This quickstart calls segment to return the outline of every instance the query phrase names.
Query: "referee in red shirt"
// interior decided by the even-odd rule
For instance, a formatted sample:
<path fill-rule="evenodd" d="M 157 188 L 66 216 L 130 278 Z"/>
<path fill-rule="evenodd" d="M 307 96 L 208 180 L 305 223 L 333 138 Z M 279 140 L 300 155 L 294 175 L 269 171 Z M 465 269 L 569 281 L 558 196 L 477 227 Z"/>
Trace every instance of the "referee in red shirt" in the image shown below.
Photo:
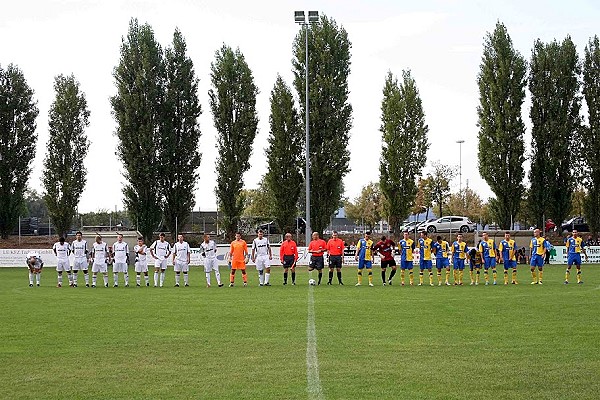
<path fill-rule="evenodd" d="M 344 244 L 343 240 L 339 239 L 337 231 L 333 231 L 332 236 L 327 243 L 328 260 L 329 268 L 328 285 L 332 285 L 333 273 L 335 267 L 337 273 L 337 277 L 339 285 L 343 285 L 342 278 L 341 269 L 343 264 Z"/>

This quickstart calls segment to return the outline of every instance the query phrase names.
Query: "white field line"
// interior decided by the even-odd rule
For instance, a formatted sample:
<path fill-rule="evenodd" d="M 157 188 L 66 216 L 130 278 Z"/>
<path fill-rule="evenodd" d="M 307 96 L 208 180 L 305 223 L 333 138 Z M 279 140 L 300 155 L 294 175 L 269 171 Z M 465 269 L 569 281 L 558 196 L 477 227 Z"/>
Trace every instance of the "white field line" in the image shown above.
<path fill-rule="evenodd" d="M 307 376 L 307 387 L 308 399 L 325 399 L 322 389 L 319 376 L 319 369 L 317 351 L 317 338 L 315 325 L 314 304 L 314 287 L 309 285 L 308 296 L 308 306 L 307 329 L 307 347 L 306 354 Z"/>

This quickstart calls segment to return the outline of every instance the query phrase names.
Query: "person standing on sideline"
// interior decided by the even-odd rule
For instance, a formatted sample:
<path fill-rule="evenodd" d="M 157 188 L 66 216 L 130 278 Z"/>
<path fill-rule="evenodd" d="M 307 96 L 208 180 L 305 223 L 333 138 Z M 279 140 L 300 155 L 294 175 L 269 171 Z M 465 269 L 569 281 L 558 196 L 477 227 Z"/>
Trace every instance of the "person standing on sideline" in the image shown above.
<path fill-rule="evenodd" d="M 373 242 L 370 238 L 370 231 L 365 232 L 363 239 L 358 240 L 355 254 L 355 258 L 358 262 L 358 281 L 355 286 L 362 286 L 362 273 L 363 269 L 367 269 L 368 273 L 368 286 L 373 287 L 372 265 L 373 261 Z"/>
<path fill-rule="evenodd" d="M 144 243 L 143 237 L 138 237 L 136 246 L 134 246 L 135 260 L 136 284 L 137 288 L 141 286 L 141 273 L 144 273 L 145 284 L 148 288 L 149 284 L 148 268 L 147 261 L 147 247 Z"/>
<path fill-rule="evenodd" d="M 272 250 L 267 238 L 265 238 L 262 230 L 258 230 L 258 237 L 253 240 L 251 257 L 256 266 L 256 268 L 259 274 L 259 286 L 270 286 L 270 262 L 272 259 Z"/>
<path fill-rule="evenodd" d="M 89 288 L 88 261 L 88 254 L 87 241 L 82 239 L 82 232 L 78 231 L 76 233 L 76 238 L 71 245 L 71 249 L 74 254 L 73 273 L 73 286 L 77 288 L 78 278 L 78 271 L 81 269 L 84 275 L 85 286 Z"/>
<path fill-rule="evenodd" d="M 517 279 L 517 260 L 516 255 L 517 251 L 516 242 L 512 239 L 509 232 L 505 232 L 504 240 L 501 241 L 498 248 L 499 254 L 499 260 L 504 266 L 504 285 L 508 285 L 508 269 L 512 269 L 512 284 L 518 284 Z"/>
<path fill-rule="evenodd" d="M 413 252 L 415 248 L 415 242 L 411 239 L 408 231 L 403 232 L 403 233 L 403 239 L 399 241 L 399 245 L 401 252 L 401 285 L 404 286 L 405 284 L 405 270 L 408 269 L 409 271 L 409 282 L 411 286 L 414 284 L 413 267 Z"/>
<path fill-rule="evenodd" d="M 391 239 L 386 238 L 386 236 L 382 236 L 380 241 L 376 243 L 374 247 L 374 251 L 380 255 L 381 265 L 381 276 L 384 287 L 386 284 L 386 271 L 388 267 L 391 267 L 392 269 L 390 273 L 388 285 L 392 285 L 392 280 L 397 270 L 396 261 L 395 261 L 393 252 L 396 245 Z"/>
<path fill-rule="evenodd" d="M 103 273 L 104 286 L 108 288 L 108 267 L 107 267 L 109 256 L 109 252 L 108 247 L 106 243 L 102 241 L 102 237 L 100 235 L 96 235 L 95 242 L 92 248 L 91 259 L 93 260 L 92 269 L 92 288 L 96 287 L 97 280 L 97 276 L 98 272 Z"/>
<path fill-rule="evenodd" d="M 549 244 L 544 237 L 541 237 L 541 233 L 540 229 L 535 229 L 533 233 L 534 235 L 530 242 L 530 246 L 531 256 L 530 261 L 532 280 L 531 284 L 543 284 L 542 280 L 543 278 L 543 268 L 545 260 L 545 256 L 549 248 Z M 538 277 L 535 268 L 537 267 L 539 274 L 539 279 Z"/>
<path fill-rule="evenodd" d="M 63 271 L 66 271 L 68 276 L 69 286 L 73 286 L 72 274 L 69 260 L 70 250 L 70 245 L 66 242 L 64 237 L 60 237 L 58 242 L 53 245 L 53 250 L 54 254 L 57 258 L 57 266 L 56 268 L 58 276 L 57 279 L 57 286 L 58 288 L 62 287 L 63 277 Z"/>
<path fill-rule="evenodd" d="M 332 237 L 328 240 L 326 249 L 328 254 L 329 273 L 328 278 L 328 285 L 332 285 L 333 273 L 335 267 L 337 274 L 337 278 L 339 285 L 343 285 L 341 269 L 343 265 L 343 261 L 344 249 L 345 248 L 343 240 L 339 239 L 337 231 L 333 231 Z"/>
<path fill-rule="evenodd" d="M 284 275 L 283 273 L 284 280 L 283 285 L 287 285 L 288 272 L 291 268 L 291 277 L 292 285 L 295 285 L 295 279 L 296 275 L 295 271 L 296 263 L 298 259 L 298 252 L 296 243 L 292 239 L 291 233 L 286 233 L 285 239 L 281 245 L 280 250 L 280 260 L 284 269 Z"/>
<path fill-rule="evenodd" d="M 577 284 L 583 284 L 581 277 L 581 253 L 584 253 L 586 262 L 588 262 L 588 256 L 585 248 L 586 244 L 583 240 L 579 235 L 577 230 L 574 229 L 572 232 L 572 236 L 566 239 L 568 264 L 565 276 L 565 284 L 568 284 L 569 282 L 570 271 L 573 264 L 575 264 L 577 272 Z"/>
<path fill-rule="evenodd" d="M 463 273 L 464 275 L 465 259 L 467 258 L 469 249 L 466 244 L 463 240 L 463 235 L 459 233 L 457 236 L 457 240 L 452 244 L 453 262 L 454 281 L 454 285 L 462 285 Z"/>
<path fill-rule="evenodd" d="M 211 237 L 207 234 L 204 234 L 204 241 L 200 244 L 201 254 L 203 258 L 204 268 L 206 279 L 207 287 L 210 288 L 211 286 L 211 271 L 214 271 L 216 280 L 219 288 L 223 286 L 220 275 L 217 257 L 217 247 L 214 241 L 209 238 Z"/>
<path fill-rule="evenodd" d="M 184 240 L 184 236 L 180 234 L 176 237 L 179 239 L 175 243 L 173 247 L 173 262 L 175 274 L 175 287 L 180 287 L 180 276 L 183 271 L 184 282 L 184 286 L 187 287 L 189 286 L 188 274 L 189 270 L 190 256 L 191 253 L 189 244 Z"/>
<path fill-rule="evenodd" d="M 317 268 L 318 274 L 318 285 L 322 284 L 321 283 L 324 265 L 324 254 L 327 250 L 327 245 L 324 240 L 319 238 L 319 232 L 312 232 L 312 239 L 308 247 L 308 251 L 311 255 L 308 270 L 310 272 Z"/>
<path fill-rule="evenodd" d="M 150 253 L 152 257 L 155 261 L 154 280 L 154 287 L 159 286 L 159 271 L 160 273 L 160 287 L 163 287 L 167 266 L 168 258 L 171 253 L 171 247 L 169 243 L 165 239 L 165 234 L 160 232 L 159 236 L 159 240 L 154 241 L 150 247 Z"/>
<path fill-rule="evenodd" d="M 450 247 L 447 241 L 443 240 L 442 236 L 437 236 L 436 241 L 432 244 L 432 248 L 436 257 L 436 266 L 437 270 L 438 286 L 442 286 L 442 268 L 446 269 L 445 283 L 448 287 L 450 285 L 449 281 L 450 271 L 450 265 L 448 256 L 450 252 Z"/>
<path fill-rule="evenodd" d="M 419 282 L 419 286 L 423 286 L 423 278 L 424 270 L 427 269 L 429 276 L 429 282 L 430 286 L 434 286 L 433 283 L 432 262 L 431 258 L 432 248 L 432 239 L 427 237 L 427 232 L 425 231 L 420 232 L 420 237 L 417 243 L 419 248 L 420 254 L 419 263 L 420 261 Z"/>
<path fill-rule="evenodd" d="M 117 242 L 113 243 L 112 249 L 114 261 L 113 266 L 113 273 L 114 283 L 113 287 L 118 287 L 118 275 L 121 271 L 124 275 L 125 287 L 129 286 L 128 266 L 129 260 L 129 248 L 127 243 L 123 241 L 123 235 L 118 233 L 117 238 Z"/>
<path fill-rule="evenodd" d="M 26 263 L 29 270 L 29 287 L 34 287 L 34 276 L 35 278 L 36 284 L 39 288 L 40 285 L 42 268 L 44 264 L 41 258 L 37 252 L 29 252 L 26 257 Z"/>
<path fill-rule="evenodd" d="M 485 286 L 489 285 L 489 269 L 492 268 L 493 278 L 493 285 L 497 284 L 496 256 L 497 247 L 494 240 L 490 238 L 488 232 L 482 232 L 482 240 L 479 244 L 479 252 L 482 254 L 484 263 L 484 272 Z"/>
<path fill-rule="evenodd" d="M 237 232 L 235 235 L 235 240 L 231 242 L 229 256 L 230 256 L 231 264 L 230 282 L 229 287 L 234 287 L 235 274 L 238 269 L 241 270 L 244 287 L 248 286 L 247 285 L 246 262 L 248 261 L 248 250 L 247 243 L 241 239 L 241 233 Z"/>

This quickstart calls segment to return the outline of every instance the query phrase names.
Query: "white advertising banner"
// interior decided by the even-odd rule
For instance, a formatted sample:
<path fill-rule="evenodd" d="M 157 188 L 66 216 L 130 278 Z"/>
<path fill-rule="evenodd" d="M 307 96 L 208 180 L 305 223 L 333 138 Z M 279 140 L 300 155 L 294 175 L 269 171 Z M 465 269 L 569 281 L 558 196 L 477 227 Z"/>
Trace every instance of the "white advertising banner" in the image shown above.
<path fill-rule="evenodd" d="M 550 253 L 550 264 L 567 264 L 567 246 L 554 246 Z M 589 246 L 585 248 L 588 258 L 588 263 L 600 263 L 600 246 Z M 585 257 L 582 252 L 581 257 L 583 263 L 586 263 Z"/>

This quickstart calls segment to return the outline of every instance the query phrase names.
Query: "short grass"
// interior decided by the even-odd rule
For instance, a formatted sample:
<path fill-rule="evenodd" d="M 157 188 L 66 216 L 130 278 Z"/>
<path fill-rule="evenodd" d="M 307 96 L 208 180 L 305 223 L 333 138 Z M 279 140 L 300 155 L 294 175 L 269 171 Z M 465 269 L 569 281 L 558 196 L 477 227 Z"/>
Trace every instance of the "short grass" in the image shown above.
<path fill-rule="evenodd" d="M 51 399 L 74 398 L 107 399 L 208 398 L 307 399 L 306 360 L 306 324 L 309 289 L 306 269 L 298 271 L 298 286 L 282 286 L 282 269 L 274 267 L 272 287 L 257 287 L 256 271 L 249 270 L 251 286 L 243 288 L 238 274 L 235 288 L 205 288 L 202 270 L 194 268 L 191 272 L 191 288 L 173 288 L 173 272 L 169 271 L 165 288 L 82 288 L 75 288 L 55 288 L 55 271 L 45 268 L 41 287 L 28 288 L 26 268 L 0 268 L 0 399 Z M 374 269 L 376 287 L 355 287 L 355 269 L 344 269 L 345 286 L 323 286 L 314 288 L 315 310 L 320 376 L 324 397 L 332 399 L 538 399 L 597 399 L 600 392 L 600 266 L 584 266 L 585 285 L 562 285 L 564 267 L 547 266 L 543 286 L 530 286 L 528 268 L 521 267 L 518 286 L 474 287 L 380 287 L 379 269 Z"/>

